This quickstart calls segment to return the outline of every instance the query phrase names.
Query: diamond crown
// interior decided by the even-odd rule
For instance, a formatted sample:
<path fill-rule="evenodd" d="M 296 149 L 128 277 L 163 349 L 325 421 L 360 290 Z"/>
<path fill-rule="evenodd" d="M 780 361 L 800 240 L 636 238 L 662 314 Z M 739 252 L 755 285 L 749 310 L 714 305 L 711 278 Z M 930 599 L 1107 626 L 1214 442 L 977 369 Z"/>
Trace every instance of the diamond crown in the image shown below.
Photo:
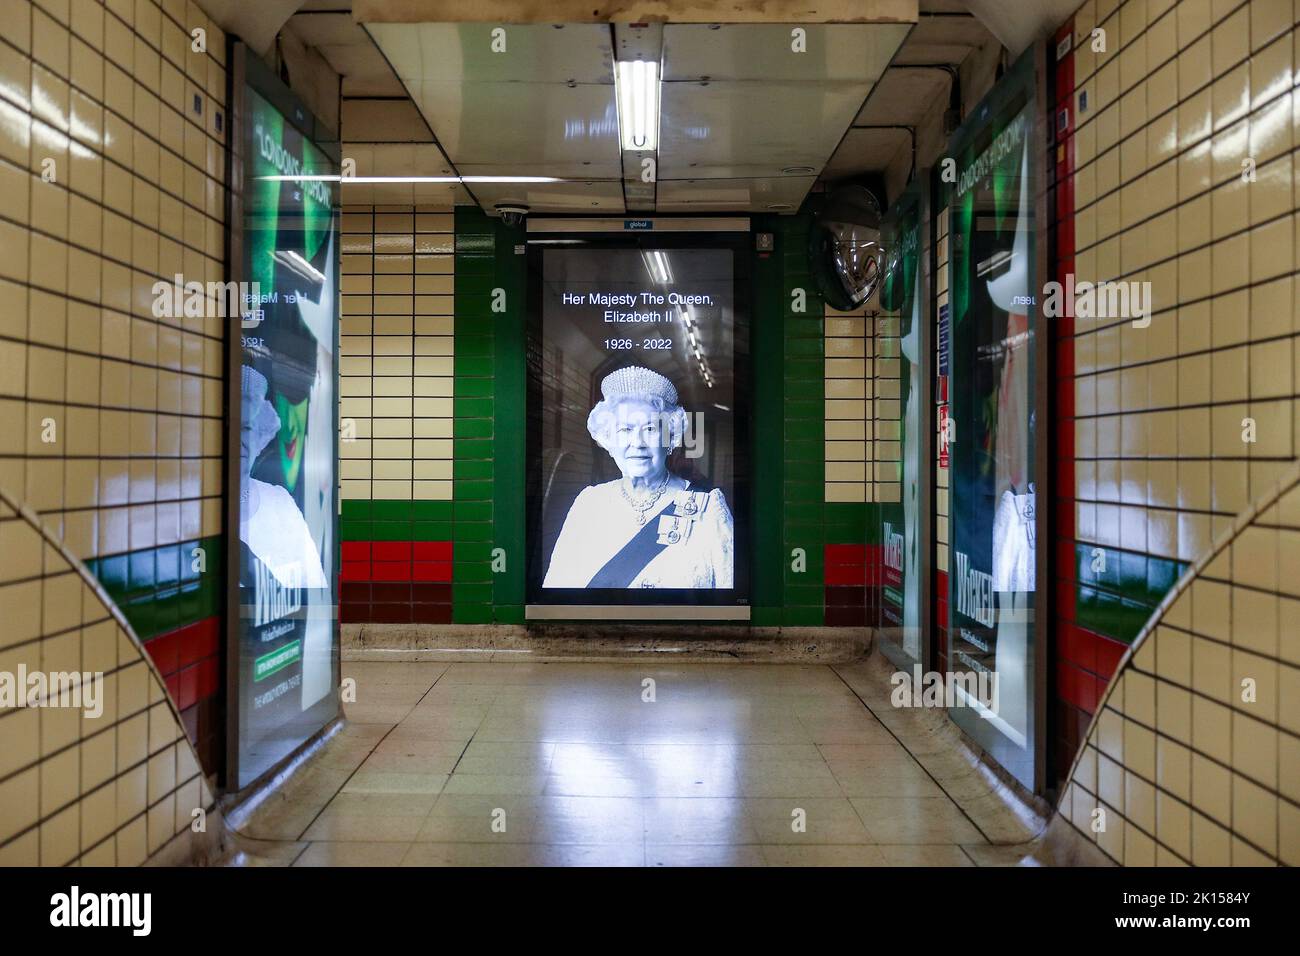
<path fill-rule="evenodd" d="M 677 406 L 678 398 L 676 388 L 668 378 L 650 369 L 637 366 L 630 366 L 612 371 L 602 380 L 601 389 L 603 397 L 607 401 L 630 397 L 642 398 L 652 396 L 659 397 L 669 406 Z"/>

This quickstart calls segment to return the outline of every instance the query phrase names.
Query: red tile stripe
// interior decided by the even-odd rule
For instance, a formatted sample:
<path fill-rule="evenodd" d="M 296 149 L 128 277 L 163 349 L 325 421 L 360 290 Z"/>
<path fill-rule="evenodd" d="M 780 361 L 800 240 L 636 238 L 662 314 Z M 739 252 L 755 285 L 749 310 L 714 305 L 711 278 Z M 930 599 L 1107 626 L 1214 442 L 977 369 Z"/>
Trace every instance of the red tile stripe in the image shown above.
<path fill-rule="evenodd" d="M 341 580 L 348 582 L 452 582 L 453 545 L 451 541 L 408 542 L 404 541 L 346 541 L 341 543 Z"/>
<path fill-rule="evenodd" d="M 1078 626 L 1068 621 L 1058 621 L 1056 637 L 1057 663 L 1056 684 L 1059 698 L 1090 713 L 1094 713 L 1101 694 L 1116 672 L 1127 645 L 1121 642 Z"/>
<path fill-rule="evenodd" d="M 824 581 L 826 586 L 837 586 L 842 585 L 863 586 L 872 583 L 869 579 L 869 547 L 864 544 L 826 544 L 824 548 Z"/>
<path fill-rule="evenodd" d="M 145 647 L 162 675 L 166 686 L 178 709 L 182 711 L 201 701 L 215 696 L 220 688 L 220 620 L 214 616 L 158 636 L 146 642 Z"/>

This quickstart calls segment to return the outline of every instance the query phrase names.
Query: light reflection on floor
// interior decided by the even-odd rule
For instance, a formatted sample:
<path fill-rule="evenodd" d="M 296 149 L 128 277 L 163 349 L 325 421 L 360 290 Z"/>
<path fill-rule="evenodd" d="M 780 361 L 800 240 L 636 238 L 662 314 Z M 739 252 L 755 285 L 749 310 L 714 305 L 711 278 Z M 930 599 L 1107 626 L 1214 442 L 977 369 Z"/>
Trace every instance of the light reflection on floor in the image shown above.
<path fill-rule="evenodd" d="M 1009 813 L 990 819 L 987 792 L 948 785 L 943 754 L 914 757 L 858 697 L 865 674 L 817 665 L 689 664 L 650 668 L 637 663 L 346 663 L 343 676 L 356 678 L 357 702 L 347 705 L 348 724 L 298 776 L 243 827 L 248 863 L 308 865 L 959 865 L 1013 863 L 1022 855 L 1021 834 Z M 974 793 L 981 812 L 965 812 L 948 793 Z"/>

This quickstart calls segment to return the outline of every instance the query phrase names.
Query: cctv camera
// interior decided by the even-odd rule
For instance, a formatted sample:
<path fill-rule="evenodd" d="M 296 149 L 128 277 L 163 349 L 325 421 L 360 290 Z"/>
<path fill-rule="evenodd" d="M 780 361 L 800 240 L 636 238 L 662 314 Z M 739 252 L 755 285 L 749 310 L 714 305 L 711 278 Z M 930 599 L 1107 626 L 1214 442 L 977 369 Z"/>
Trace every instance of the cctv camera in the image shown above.
<path fill-rule="evenodd" d="M 511 227 L 517 227 L 522 225 L 529 211 L 529 207 L 523 204 L 501 203 L 495 206 L 495 210 L 499 213 L 504 224 Z"/>

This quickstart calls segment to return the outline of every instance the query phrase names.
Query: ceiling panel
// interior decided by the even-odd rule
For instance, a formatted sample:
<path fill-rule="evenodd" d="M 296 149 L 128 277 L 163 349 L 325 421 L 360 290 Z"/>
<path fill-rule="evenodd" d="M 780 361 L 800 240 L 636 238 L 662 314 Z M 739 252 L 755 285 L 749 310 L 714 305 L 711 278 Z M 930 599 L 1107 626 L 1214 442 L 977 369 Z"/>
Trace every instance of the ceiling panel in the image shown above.
<path fill-rule="evenodd" d="M 538 84 L 559 83 L 613 84 L 611 32 L 608 26 L 589 24 L 569 24 L 558 28 L 547 24 L 503 25 L 484 23 L 373 24 L 365 26 L 404 81 L 435 79 L 466 84 L 488 81 Z M 494 51 L 494 29 L 503 29 L 503 52 Z"/>
<path fill-rule="evenodd" d="M 513 162 L 524 168 L 537 164 L 564 164 L 579 171 L 584 161 L 618 163 L 620 154 L 613 86 L 511 83 L 507 82 L 448 83 L 427 80 L 411 87 L 411 92 L 450 158 L 458 164 Z"/>
<path fill-rule="evenodd" d="M 870 86 L 841 83 L 771 83 L 755 81 L 727 81 L 708 83 L 670 83 L 664 85 L 661 127 L 660 178 L 685 178 L 697 174 L 694 169 L 743 165 L 780 169 L 787 166 L 807 165 L 820 170 L 865 99 Z"/>
<path fill-rule="evenodd" d="M 914 129 L 925 124 L 937 107 L 948 103 L 951 77 L 944 69 L 916 69 L 920 65 L 945 65 L 957 68 L 974 52 L 997 42 L 979 20 L 969 14 L 965 0 L 921 0 L 920 17 L 853 122 L 855 127 L 849 131 L 827 165 L 822 179 L 832 181 L 863 173 L 884 171 L 893 164 L 907 162 L 912 140 L 905 129 L 859 129 L 863 126 L 901 126 Z"/>
<path fill-rule="evenodd" d="M 877 79 L 907 34 L 911 24 L 856 24 L 814 25 L 798 28 L 806 31 L 803 53 L 794 52 L 793 26 L 777 25 L 733 24 L 718 26 L 668 24 L 664 28 L 664 81 L 695 80 L 708 76 L 714 80 L 756 80 L 821 84 L 830 82 L 869 83 Z"/>
<path fill-rule="evenodd" d="M 910 24 L 843 24 L 805 27 L 806 53 L 791 51 L 791 26 L 734 24 L 663 25 L 660 139 L 653 208 L 638 199 L 633 208 L 669 211 L 764 211 L 774 204 L 798 207 L 907 33 Z M 622 176 L 639 174 L 639 163 L 629 173 L 620 149 L 613 71 L 613 30 L 607 25 L 504 25 L 506 54 L 493 53 L 493 23 L 365 25 L 405 85 L 452 164 L 463 175 L 555 176 L 569 181 L 557 184 L 471 184 L 470 190 L 488 210 L 498 202 L 525 202 L 537 212 L 623 212 L 625 191 Z M 788 167 L 810 167 L 808 175 L 781 174 Z"/>
<path fill-rule="evenodd" d="M 343 76 L 341 92 L 344 97 L 405 97 L 407 93 L 400 80 L 389 71 L 384 74 L 348 75 Z"/>
<path fill-rule="evenodd" d="M 937 69 L 902 69 L 895 68 L 887 71 L 854 121 L 855 125 L 913 125 L 938 102 L 947 103 L 951 78 L 947 72 Z"/>
<path fill-rule="evenodd" d="M 1006 47 L 1012 58 L 1017 57 L 1035 38 L 1052 35 L 1058 27 L 1069 19 L 1079 6 L 1074 0 L 1037 0 L 1033 3 L 1025 3 L 1020 0 L 966 0 L 966 7 L 992 35 Z"/>
<path fill-rule="evenodd" d="M 472 205 L 474 200 L 464 188 L 455 184 L 386 183 L 378 184 L 356 183 L 343 186 L 341 202 L 345 205 L 367 204 L 386 205 L 421 205 L 449 209 L 456 205 Z"/>
<path fill-rule="evenodd" d="M 790 177 L 751 179 L 718 179 L 662 180 L 657 184 L 657 210 L 667 212 L 746 211 L 758 212 L 771 211 L 795 211 L 815 181 L 815 176 L 810 175 L 805 177 Z M 788 209 L 772 210 L 772 206 L 784 206 Z"/>
<path fill-rule="evenodd" d="M 474 183 L 469 186 L 484 208 L 490 211 L 499 203 L 523 203 L 536 212 L 542 211 L 564 213 L 595 213 L 624 212 L 622 182 L 597 181 L 593 182 L 571 182 L 548 184 L 492 184 Z"/>
<path fill-rule="evenodd" d="M 921 60 L 926 52 L 936 47 L 954 47 L 968 50 L 982 45 L 992 38 L 973 16 L 922 16 L 908 37 L 895 62 L 935 62 L 960 63 L 961 57 L 956 60 Z"/>
<path fill-rule="evenodd" d="M 344 76 L 392 76 L 392 73 L 380 52 L 361 34 L 360 38 L 364 43 L 329 45 L 322 46 L 317 48 L 335 71 Z"/>
<path fill-rule="evenodd" d="M 432 142 L 432 136 L 422 116 L 409 99 L 380 99 L 344 98 L 341 104 L 341 124 L 345 138 L 358 142 Z"/>
<path fill-rule="evenodd" d="M 899 150 L 910 148 L 910 137 L 907 131 L 895 129 L 877 130 L 852 129 L 847 134 L 843 142 L 823 171 L 822 178 L 828 182 L 863 173 L 884 170 Z"/>
<path fill-rule="evenodd" d="M 444 176 L 453 174 L 452 168 L 436 144 L 391 143 L 362 143 L 344 142 L 342 156 L 356 160 L 356 176 Z"/>
<path fill-rule="evenodd" d="M 506 162 L 481 164 L 477 163 L 457 164 L 457 169 L 462 176 L 511 176 L 522 175 L 552 177 L 584 181 L 607 180 L 622 181 L 622 167 L 617 163 L 596 163 L 575 167 L 569 164 L 530 164 L 527 173 L 521 173 L 518 165 Z"/>
<path fill-rule="evenodd" d="M 664 28 L 664 75 L 657 208 L 666 211 L 703 209 L 764 211 L 774 204 L 798 207 L 907 33 L 909 24 L 806 26 L 802 37 L 804 52 L 793 52 L 793 26 L 744 24 L 717 26 L 668 24 Z M 810 176 L 782 175 L 783 168 L 810 167 Z"/>
<path fill-rule="evenodd" d="M 422 144 L 356 143 L 344 142 L 341 155 L 356 160 L 356 175 L 360 177 L 381 176 L 442 176 L 451 174 L 451 168 L 436 144 Z M 341 185 L 343 203 L 401 204 L 410 203 L 450 207 L 454 204 L 473 204 L 474 199 L 466 189 L 458 184 L 418 183 L 345 183 Z"/>
<path fill-rule="evenodd" d="M 394 74 L 381 53 L 362 27 L 353 20 L 348 3 L 342 9 L 331 12 L 298 11 L 285 27 L 305 45 L 318 51 L 334 71 L 342 77 L 342 96 L 385 96 L 406 97 L 405 89 Z"/>
<path fill-rule="evenodd" d="M 297 13 L 289 21 L 292 31 L 307 45 L 319 47 L 330 45 L 343 45 L 355 43 L 359 33 L 361 41 L 367 39 L 362 29 L 353 19 L 348 11 L 324 12 Z"/>
<path fill-rule="evenodd" d="M 619 175 L 620 159 L 612 67 L 612 42 L 609 28 L 595 25 L 505 25 L 505 53 L 493 53 L 492 24 L 433 24 L 395 25 L 375 24 L 370 29 L 432 127 L 445 152 L 457 166 L 490 165 L 516 175 L 547 175 L 567 177 Z M 613 172 L 595 173 L 592 167 L 613 167 Z"/>

